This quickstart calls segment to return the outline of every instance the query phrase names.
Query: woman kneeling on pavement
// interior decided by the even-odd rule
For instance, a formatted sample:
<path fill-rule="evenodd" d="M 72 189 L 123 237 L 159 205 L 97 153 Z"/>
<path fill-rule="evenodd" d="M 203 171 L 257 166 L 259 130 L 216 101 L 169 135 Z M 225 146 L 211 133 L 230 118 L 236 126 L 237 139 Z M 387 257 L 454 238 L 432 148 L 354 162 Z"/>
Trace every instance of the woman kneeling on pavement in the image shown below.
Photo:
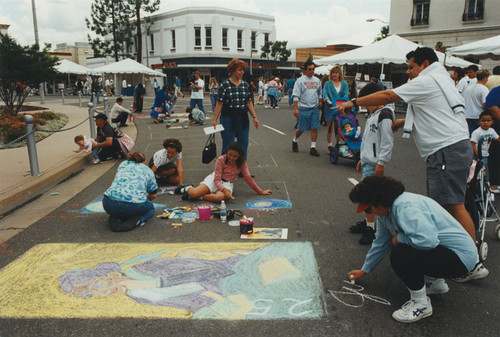
<path fill-rule="evenodd" d="M 110 188 L 104 193 L 103 204 L 103 208 L 110 216 L 109 221 L 111 230 L 117 232 L 130 230 L 136 227 L 142 227 L 145 223 L 154 213 L 154 204 L 150 201 L 156 198 L 158 186 L 156 182 L 154 174 L 149 167 L 145 165 L 145 156 L 139 152 L 132 152 L 127 155 L 127 161 L 122 162 L 119 166 L 113 182 Z"/>
<path fill-rule="evenodd" d="M 357 212 L 372 213 L 378 217 L 375 239 L 360 270 L 353 270 L 348 273 L 349 279 L 354 280 L 371 273 L 381 260 L 389 253 L 392 268 L 405 284 L 410 292 L 410 300 L 391 315 L 395 320 L 406 323 L 413 322 L 432 315 L 433 311 L 428 295 L 448 293 L 448 286 L 443 278 L 460 277 L 473 269 L 479 258 L 475 244 L 467 232 L 448 212 L 432 199 L 421 195 L 405 192 L 404 184 L 387 176 L 371 176 L 366 178 L 352 189 L 349 195 L 351 201 L 358 204 Z"/>

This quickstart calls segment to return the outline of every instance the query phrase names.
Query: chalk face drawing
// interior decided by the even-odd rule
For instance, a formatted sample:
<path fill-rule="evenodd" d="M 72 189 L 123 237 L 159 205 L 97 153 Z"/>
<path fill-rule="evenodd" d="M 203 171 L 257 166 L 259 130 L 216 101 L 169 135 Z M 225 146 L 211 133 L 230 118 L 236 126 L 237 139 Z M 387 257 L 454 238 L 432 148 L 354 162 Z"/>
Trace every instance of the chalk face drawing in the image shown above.
<path fill-rule="evenodd" d="M 79 213 L 82 214 L 88 214 L 105 213 L 104 208 L 103 210 L 102 202 L 103 196 L 100 196 L 85 206 L 83 210 Z M 165 208 L 166 206 L 165 204 L 161 204 L 153 203 L 154 207 L 155 205 L 155 210 L 159 210 Z"/>
<path fill-rule="evenodd" d="M 148 317 L 207 319 L 268 319 L 319 318 L 324 314 L 321 298 L 322 290 L 311 243 L 209 243 L 163 244 L 45 244 L 36 246 L 0 271 L 0 303 L 0 317 L 48 317 L 73 318 Z"/>
<path fill-rule="evenodd" d="M 257 209 L 261 210 L 268 209 L 289 208 L 291 208 L 292 204 L 289 200 L 285 199 L 259 199 L 261 200 L 256 200 L 248 202 L 245 204 L 245 208 L 252 209 Z"/>

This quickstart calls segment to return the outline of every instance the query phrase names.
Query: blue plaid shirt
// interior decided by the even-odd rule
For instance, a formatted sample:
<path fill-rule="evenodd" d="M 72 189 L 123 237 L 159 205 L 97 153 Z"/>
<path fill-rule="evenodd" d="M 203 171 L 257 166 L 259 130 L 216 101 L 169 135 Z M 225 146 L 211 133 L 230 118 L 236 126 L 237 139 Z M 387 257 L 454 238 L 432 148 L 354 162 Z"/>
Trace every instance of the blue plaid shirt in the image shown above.
<path fill-rule="evenodd" d="M 248 108 L 248 103 L 251 99 L 251 95 L 248 82 L 243 81 L 237 86 L 235 85 L 228 79 L 221 84 L 219 88 L 218 95 L 218 101 L 223 102 L 228 108 L 247 110 Z"/>

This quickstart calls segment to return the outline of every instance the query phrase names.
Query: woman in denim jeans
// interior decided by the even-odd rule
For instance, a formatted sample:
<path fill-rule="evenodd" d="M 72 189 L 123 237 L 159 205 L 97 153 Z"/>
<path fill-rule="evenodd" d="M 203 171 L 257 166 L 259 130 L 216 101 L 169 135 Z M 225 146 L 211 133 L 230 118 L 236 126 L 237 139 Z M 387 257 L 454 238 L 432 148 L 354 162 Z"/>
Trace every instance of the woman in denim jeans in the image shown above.
<path fill-rule="evenodd" d="M 145 163 L 145 156 L 139 152 L 132 152 L 127 155 L 127 160 L 119 165 L 115 178 L 110 188 L 104 193 L 103 204 L 104 210 L 110 215 L 109 222 L 112 231 L 118 232 L 123 231 L 127 231 L 139 226 L 142 227 L 145 223 L 153 214 L 154 210 L 154 204 L 150 201 L 156 198 L 158 186 L 153 172 Z"/>
<path fill-rule="evenodd" d="M 217 81 L 215 77 L 211 77 L 210 79 L 209 86 L 210 94 L 210 98 L 212 106 L 212 110 L 215 114 L 215 109 L 217 100 L 218 90 L 219 86 Z"/>

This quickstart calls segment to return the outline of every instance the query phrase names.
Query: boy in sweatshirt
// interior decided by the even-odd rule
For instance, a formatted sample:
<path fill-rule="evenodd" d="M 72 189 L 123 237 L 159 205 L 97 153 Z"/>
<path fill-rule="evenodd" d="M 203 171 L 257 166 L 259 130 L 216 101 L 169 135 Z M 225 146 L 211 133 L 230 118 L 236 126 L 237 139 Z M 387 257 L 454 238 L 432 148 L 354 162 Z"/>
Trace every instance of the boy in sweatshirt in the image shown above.
<path fill-rule="evenodd" d="M 393 137 L 392 125 L 394 118 L 394 112 L 392 108 L 382 105 L 377 106 L 365 106 L 369 114 L 365 127 L 365 131 L 361 145 L 361 156 L 356 168 L 357 172 L 362 174 L 362 179 L 374 175 L 384 175 L 384 171 L 385 167 L 391 158 L 393 145 L 394 142 Z M 366 213 L 366 219 L 349 228 L 352 233 L 363 233 L 359 244 L 366 245 L 371 244 L 375 237 L 375 215 L 370 213 Z M 362 88 L 358 96 L 361 97 L 383 90 L 379 84 L 374 83 L 370 83 Z"/>

